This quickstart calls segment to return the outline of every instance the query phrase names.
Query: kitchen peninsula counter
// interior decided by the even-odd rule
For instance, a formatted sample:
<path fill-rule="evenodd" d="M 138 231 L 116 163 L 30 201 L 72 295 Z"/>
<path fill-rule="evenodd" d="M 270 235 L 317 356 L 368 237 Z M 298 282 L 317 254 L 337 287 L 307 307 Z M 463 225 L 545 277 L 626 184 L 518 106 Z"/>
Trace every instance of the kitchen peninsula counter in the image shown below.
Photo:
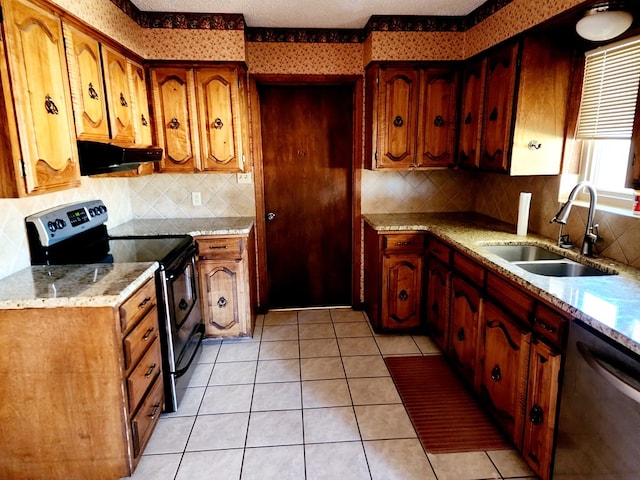
<path fill-rule="evenodd" d="M 114 307 L 121 303 L 153 276 L 158 267 L 158 262 L 138 262 L 132 263 L 70 265 L 35 266 L 28 267 L 0 280 L 0 309 L 52 308 L 61 307 Z"/>
<path fill-rule="evenodd" d="M 479 214 L 462 212 L 451 213 L 368 214 L 363 216 L 365 222 L 378 231 L 424 231 L 441 239 L 477 261 L 486 268 L 501 274 L 531 293 L 537 296 L 573 317 L 583 321 L 613 340 L 640 355 L 640 270 L 606 258 L 584 258 L 577 249 L 560 249 L 548 238 L 532 234 L 521 236 L 516 235 L 514 226 Z M 533 244 L 549 248 L 572 260 L 591 265 L 618 274 L 614 275 L 572 277 L 555 277 L 532 274 L 488 251 L 483 245 Z"/>
<path fill-rule="evenodd" d="M 254 217 L 219 217 L 209 218 L 179 218 L 157 219 L 134 219 L 109 229 L 109 235 L 114 236 L 139 236 L 188 234 L 192 236 L 207 235 L 237 235 L 248 234 L 255 221 Z"/>

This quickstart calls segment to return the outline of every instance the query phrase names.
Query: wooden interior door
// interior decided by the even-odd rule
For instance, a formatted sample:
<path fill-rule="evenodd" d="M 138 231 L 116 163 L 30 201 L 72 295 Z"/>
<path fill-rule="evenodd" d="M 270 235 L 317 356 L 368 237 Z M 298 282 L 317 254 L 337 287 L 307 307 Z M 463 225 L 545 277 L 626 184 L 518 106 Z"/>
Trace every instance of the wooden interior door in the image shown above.
<path fill-rule="evenodd" d="M 350 305 L 352 282 L 352 186 L 353 128 L 353 85 L 305 85 L 301 86 L 261 85 L 259 89 L 261 120 L 265 211 L 267 215 L 265 240 L 267 260 L 268 307 L 273 308 Z"/>

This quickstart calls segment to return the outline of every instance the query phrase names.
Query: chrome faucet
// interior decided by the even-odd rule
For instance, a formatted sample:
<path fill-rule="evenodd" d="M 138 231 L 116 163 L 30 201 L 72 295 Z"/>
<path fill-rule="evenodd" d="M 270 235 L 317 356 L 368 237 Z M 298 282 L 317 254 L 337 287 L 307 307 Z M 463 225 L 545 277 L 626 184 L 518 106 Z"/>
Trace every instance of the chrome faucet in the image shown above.
<path fill-rule="evenodd" d="M 596 189 L 588 182 L 584 181 L 578 183 L 570 192 L 568 200 L 562 206 L 556 215 L 551 219 L 550 223 L 556 222 L 560 224 L 560 231 L 558 241 L 559 247 L 565 247 L 566 243 L 562 234 L 562 228 L 566 223 L 574 201 L 579 191 L 584 187 L 588 190 L 590 198 L 587 224 L 581 249 L 581 254 L 587 256 L 593 256 L 593 247 L 598 238 L 598 225 L 594 223 L 594 217 L 596 208 L 597 196 Z"/>

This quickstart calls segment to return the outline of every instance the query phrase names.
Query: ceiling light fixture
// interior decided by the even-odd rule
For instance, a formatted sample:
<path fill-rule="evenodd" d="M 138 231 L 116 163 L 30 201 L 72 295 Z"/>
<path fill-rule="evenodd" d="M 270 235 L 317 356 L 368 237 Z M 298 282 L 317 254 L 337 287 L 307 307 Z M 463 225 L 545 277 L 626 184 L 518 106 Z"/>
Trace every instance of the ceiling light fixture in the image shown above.
<path fill-rule="evenodd" d="M 576 24 L 576 32 L 583 38 L 592 41 L 604 41 L 612 39 L 624 33 L 631 25 L 633 21 L 633 16 L 628 12 L 621 10 L 610 10 L 608 6 L 601 6 L 588 10 L 585 14 Z"/>

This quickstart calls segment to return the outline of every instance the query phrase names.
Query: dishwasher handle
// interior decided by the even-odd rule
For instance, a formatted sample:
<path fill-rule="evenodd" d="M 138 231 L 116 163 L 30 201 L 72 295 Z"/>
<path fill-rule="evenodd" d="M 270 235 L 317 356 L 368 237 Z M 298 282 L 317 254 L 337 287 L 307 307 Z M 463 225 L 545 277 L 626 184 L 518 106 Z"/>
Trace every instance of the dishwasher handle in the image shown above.
<path fill-rule="evenodd" d="M 576 341 L 576 346 L 580 354 L 591 368 L 609 382 L 619 391 L 640 405 L 640 390 L 632 384 L 640 385 L 640 381 L 628 374 L 601 358 L 599 358 L 591 351 L 587 345 L 580 341 Z"/>

